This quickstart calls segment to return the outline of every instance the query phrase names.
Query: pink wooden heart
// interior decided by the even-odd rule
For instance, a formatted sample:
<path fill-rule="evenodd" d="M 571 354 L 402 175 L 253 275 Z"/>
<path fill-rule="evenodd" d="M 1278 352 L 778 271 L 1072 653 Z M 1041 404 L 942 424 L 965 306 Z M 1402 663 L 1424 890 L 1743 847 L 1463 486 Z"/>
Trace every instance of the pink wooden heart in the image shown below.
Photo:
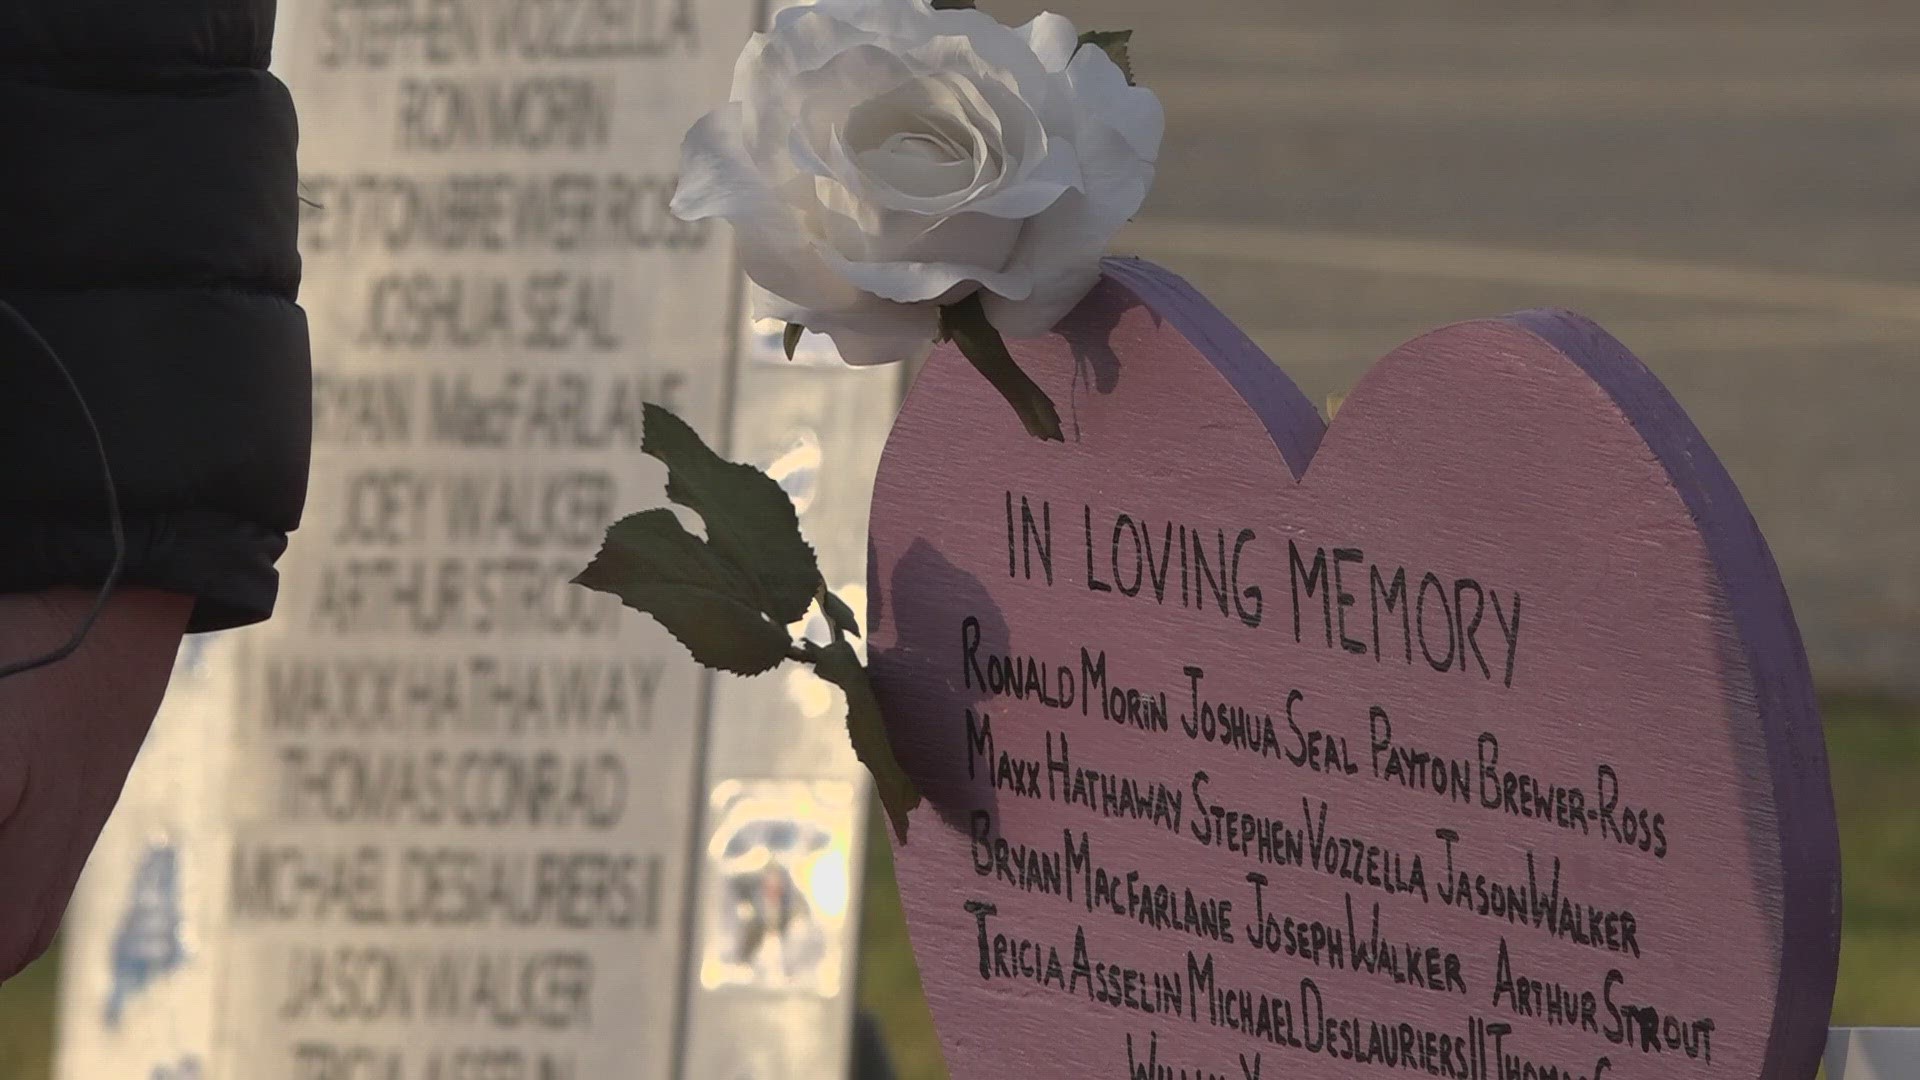
<path fill-rule="evenodd" d="M 879 470 L 871 527 L 872 662 L 895 750 L 929 798 L 895 857 L 922 979 L 955 1080 L 1043 1077 L 1332 1077 L 1811 1078 L 1824 1041 L 1838 957 L 1838 853 L 1824 745 L 1800 640 L 1772 559 L 1732 482 L 1663 386 L 1624 347 L 1578 315 L 1545 311 L 1453 325 L 1401 346 L 1360 381 L 1330 428 L 1280 371 L 1185 283 L 1143 262 L 1110 260 L 1104 282 L 1052 337 L 1019 345 L 1018 359 L 1059 405 L 1069 441 L 1042 445 L 951 347 L 936 354 L 908 397 Z"/>

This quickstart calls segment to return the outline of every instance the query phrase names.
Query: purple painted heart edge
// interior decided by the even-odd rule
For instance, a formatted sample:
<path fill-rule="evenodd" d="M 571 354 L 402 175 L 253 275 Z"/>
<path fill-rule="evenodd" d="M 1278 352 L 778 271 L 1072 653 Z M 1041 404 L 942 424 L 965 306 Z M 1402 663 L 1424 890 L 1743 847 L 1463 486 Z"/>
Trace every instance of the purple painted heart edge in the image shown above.
<path fill-rule="evenodd" d="M 1562 309 L 1533 309 L 1490 320 L 1526 332 L 1568 360 L 1606 393 L 1658 460 L 1703 535 L 1743 650 L 1765 736 L 1775 806 L 1794 808 L 1780 817 L 1777 841 L 1783 865 L 1782 953 L 1766 1080 L 1808 1080 L 1818 1068 L 1831 1015 L 1839 959 L 1841 894 L 1838 834 L 1824 736 L 1808 660 L 1783 581 L 1764 537 L 1732 478 L 1685 411 L 1655 374 L 1622 343 L 1587 317 Z M 1311 403 L 1260 348 L 1183 278 L 1142 259 L 1108 259 L 1104 265 L 1107 280 L 1126 289 L 1190 340 L 1261 419 L 1296 480 L 1305 476 L 1329 426 Z M 1446 335 L 1464 323 L 1431 332 Z"/>

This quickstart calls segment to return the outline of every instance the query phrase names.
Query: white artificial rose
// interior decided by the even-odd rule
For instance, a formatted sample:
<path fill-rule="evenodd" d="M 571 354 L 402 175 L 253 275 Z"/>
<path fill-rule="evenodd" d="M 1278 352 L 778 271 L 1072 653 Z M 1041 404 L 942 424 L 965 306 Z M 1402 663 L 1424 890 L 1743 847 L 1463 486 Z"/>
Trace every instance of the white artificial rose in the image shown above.
<path fill-rule="evenodd" d="M 1021 28 L 1008 27 L 977 10 L 934 10 L 926 0 L 821 0 L 777 12 L 769 32 L 753 36 L 737 63 L 730 103 L 702 118 L 687 134 L 673 212 L 688 220 L 719 216 L 731 222 L 743 268 L 753 284 L 753 315 L 827 333 L 848 363 L 876 364 L 924 356 L 939 330 L 939 308 L 979 291 L 988 320 L 1007 338 L 1031 338 L 1048 332 L 1095 285 L 1107 241 L 1140 207 L 1150 187 L 1165 121 L 1154 94 L 1133 86 L 1102 48 L 1081 45 L 1074 25 L 1059 15 L 1043 14 Z"/>

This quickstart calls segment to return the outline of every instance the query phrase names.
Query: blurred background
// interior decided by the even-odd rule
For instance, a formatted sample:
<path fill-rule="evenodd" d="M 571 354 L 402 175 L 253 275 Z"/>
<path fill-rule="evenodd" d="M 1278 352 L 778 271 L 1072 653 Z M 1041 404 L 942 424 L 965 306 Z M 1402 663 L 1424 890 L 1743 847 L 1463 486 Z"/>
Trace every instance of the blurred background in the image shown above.
<path fill-rule="evenodd" d="M 1166 102 L 1168 125 L 1159 181 L 1147 209 L 1114 246 L 1175 268 L 1233 318 L 1317 400 L 1344 390 L 1376 356 L 1432 325 L 1539 305 L 1572 307 L 1599 320 L 1655 369 L 1679 398 L 1738 481 L 1782 565 L 1822 691 L 1844 845 L 1846 922 L 1836 1025 L 1920 1024 L 1920 602 L 1920 434 L 1912 418 L 1920 383 L 1920 4 L 1898 0 L 1054 0 L 1082 28 L 1134 28 L 1135 71 Z M 869 848 L 860 994 L 898 1077 L 944 1077 L 892 886 L 887 844 L 876 828 Z M 58 952 L 0 991 L 0 1080 L 47 1077 Z M 1003 21 L 1022 21 L 1042 7 L 1022 0 L 982 0 Z"/>

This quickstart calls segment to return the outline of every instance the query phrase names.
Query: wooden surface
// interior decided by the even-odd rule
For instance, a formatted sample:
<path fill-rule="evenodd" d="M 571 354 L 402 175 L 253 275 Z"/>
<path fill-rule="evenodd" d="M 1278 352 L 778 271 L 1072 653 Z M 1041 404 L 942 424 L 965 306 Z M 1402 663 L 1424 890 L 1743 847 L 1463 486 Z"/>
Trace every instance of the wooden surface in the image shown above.
<path fill-rule="evenodd" d="M 1352 1019 L 1362 1047 L 1377 1029 L 1476 1071 L 1492 1049 L 1588 1078 L 1719 1076 L 1805 1080 L 1824 1042 L 1838 947 L 1838 858 L 1823 749 L 1803 652 L 1767 548 L 1719 463 L 1656 379 L 1615 341 L 1577 316 L 1548 311 L 1450 326 L 1396 349 L 1357 385 L 1330 429 L 1288 379 L 1186 284 L 1141 262 L 1112 262 L 1107 281 L 1056 336 L 1017 351 L 1066 417 L 1065 446 L 1027 440 L 985 382 L 951 351 L 937 354 L 911 393 L 879 470 L 872 528 L 872 656 L 896 749 L 931 800 L 895 857 L 923 982 L 954 1076 L 1131 1075 L 1146 1061 L 1209 1073 L 1341 1078 L 1374 1072 L 1316 1045 L 1326 1024 Z M 1460 873 L 1526 888 L 1530 857 L 1543 893 L 1558 862 L 1560 897 L 1613 916 L 1591 942 L 1457 899 Z M 1367 939 L 1375 905 L 1393 955 L 1425 958 L 1432 991 L 1329 951 L 1292 948 L 1284 920 Z M 1080 850 L 1121 879 L 1172 887 L 1173 911 L 1090 903 L 1072 861 Z M 1504 988 L 1503 973 L 1595 996 L 1596 1023 L 1557 1026 Z M 1620 1007 L 1651 1004 L 1689 1030 L 1660 1051 L 1619 1045 Z M 1193 969 L 1212 959 L 1215 984 L 1269 1005 L 1273 1031 L 1236 1031 Z M 1460 761 L 1466 798 L 1409 783 L 1412 750 Z M 1541 801 L 1503 798 L 1512 772 L 1539 784 Z M 1404 569 L 1407 592 L 1376 624 L 1381 592 Z M 1108 797 L 1117 780 L 1137 785 L 1144 812 Z M 1197 545 L 1214 573 L 1186 577 L 1178 564 Z M 1104 654 L 1107 692 L 1088 694 L 1087 670 Z M 1121 687 L 1167 705 L 1130 713 Z M 992 670 L 1039 670 L 1015 690 Z M 1235 846 L 1243 825 L 1277 846 Z"/>

